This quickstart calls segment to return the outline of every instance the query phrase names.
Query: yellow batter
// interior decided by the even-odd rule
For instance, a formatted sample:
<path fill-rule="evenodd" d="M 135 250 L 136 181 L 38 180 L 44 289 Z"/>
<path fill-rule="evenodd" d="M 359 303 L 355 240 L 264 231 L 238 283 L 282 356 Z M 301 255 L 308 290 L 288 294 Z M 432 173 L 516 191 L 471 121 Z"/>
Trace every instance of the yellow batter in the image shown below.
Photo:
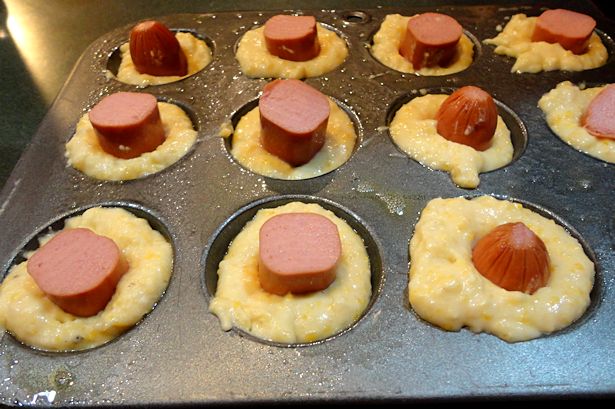
<path fill-rule="evenodd" d="M 129 269 L 121 278 L 113 296 L 105 308 L 93 317 L 78 317 L 64 311 L 45 296 L 28 273 L 26 268 L 27 260 L 12 268 L 0 287 L 0 323 L 20 341 L 37 349 L 53 351 L 67 351 L 88 349 L 108 342 L 136 324 L 152 309 L 167 287 L 172 271 L 173 255 L 171 246 L 160 233 L 152 229 L 146 221 L 121 208 L 91 208 L 81 215 L 66 220 L 66 228 L 84 227 L 113 240 L 121 250 L 129 265 Z M 51 234 L 44 241 L 51 239 Z"/>
<path fill-rule="evenodd" d="M 137 71 L 130 56 L 130 48 L 129 43 L 125 43 L 120 47 L 121 57 L 121 62 L 118 70 L 117 79 L 122 82 L 143 87 L 151 85 L 157 85 L 175 82 L 190 76 L 200 71 L 211 62 L 212 58 L 211 50 L 204 41 L 187 32 L 177 32 L 175 36 L 185 54 L 188 65 L 188 73 L 184 76 L 155 76 L 147 74 L 142 74 Z"/>
<path fill-rule="evenodd" d="M 411 17 L 402 16 L 398 14 L 394 14 L 386 16 L 378 31 L 374 36 L 371 48 L 372 55 L 379 61 L 386 66 L 395 70 L 407 73 L 415 73 L 420 75 L 437 76 L 452 74 L 466 69 L 473 62 L 473 42 L 463 33 L 457 46 L 457 51 L 456 55 L 450 64 L 446 67 L 424 67 L 419 70 L 415 70 L 412 64 L 398 52 L 405 35 L 408 21 Z"/>
<path fill-rule="evenodd" d="M 153 151 L 145 153 L 135 158 L 127 159 L 118 158 L 104 151 L 100 146 L 93 128 L 87 114 L 83 115 L 77 124 L 76 133 L 66 145 L 65 155 L 69 165 L 91 177 L 102 180 L 129 180 L 139 178 L 162 170 L 174 163 L 184 156 L 193 145 L 197 137 L 197 133 L 193 128 L 192 122 L 185 112 L 178 106 L 170 103 L 158 102 L 158 106 L 166 137 L 165 141 Z"/>
<path fill-rule="evenodd" d="M 399 109 L 389 127 L 391 136 L 398 147 L 411 157 L 429 168 L 447 171 L 451 174 L 452 179 L 458 186 L 466 188 L 476 188 L 479 184 L 479 173 L 493 170 L 506 165 L 512 160 L 514 150 L 510 138 L 510 132 L 502 118 L 498 116 L 496 131 L 490 147 L 484 151 L 479 151 L 469 146 L 449 141 L 437 133 L 437 128 L 436 114 L 440 106 L 449 95 L 440 94 L 429 94 L 422 97 L 416 97 Z"/>
<path fill-rule="evenodd" d="M 548 125 L 557 136 L 572 147 L 591 156 L 615 164 L 615 139 L 598 138 L 589 133 L 581 124 L 581 117 L 591 102 L 600 92 L 605 87 L 597 87 L 582 89 L 567 81 L 560 83 L 553 89 L 541 97 L 538 104 L 545 114 Z"/>
<path fill-rule="evenodd" d="M 525 72 L 534 73 L 542 71 L 564 70 L 569 71 L 580 71 L 599 67 L 605 64 L 608 56 L 607 50 L 596 33 L 591 36 L 587 52 L 579 55 L 565 49 L 559 43 L 535 42 L 530 41 L 538 17 L 528 17 L 524 14 L 515 14 L 510 20 L 502 32 L 494 38 L 484 40 L 484 44 L 496 45 L 495 53 L 515 57 L 516 61 L 510 72 L 519 73 Z"/>
<path fill-rule="evenodd" d="M 278 179 L 295 180 L 311 178 L 330 172 L 345 163 L 351 157 L 357 138 L 352 121 L 346 113 L 333 101 L 329 99 L 330 111 L 326 132 L 325 144 L 317 154 L 307 163 L 301 166 L 293 167 L 283 160 L 265 150 L 260 140 L 261 127 L 258 107 L 254 108 L 240 119 L 232 137 L 232 147 L 231 154 L 240 164 L 256 173 L 269 177 Z"/>
<path fill-rule="evenodd" d="M 348 54 L 348 49 L 344 40 L 339 37 L 336 33 L 325 28 L 317 22 L 317 32 L 320 49 L 319 55 L 308 61 L 289 61 L 270 54 L 266 46 L 264 34 L 264 26 L 246 32 L 241 39 L 237 48 L 236 57 L 244 74 L 249 77 L 268 78 L 289 78 L 298 79 L 319 76 L 333 70 L 343 63 Z"/>
<path fill-rule="evenodd" d="M 465 326 L 475 332 L 489 332 L 509 342 L 525 341 L 559 330 L 569 325 L 582 315 L 590 303 L 589 295 L 594 283 L 594 267 L 578 241 L 568 234 L 564 228 L 517 203 L 495 199 L 489 195 L 469 200 L 464 198 L 436 199 L 429 202 L 423 211 L 410 243 L 409 299 L 412 307 L 422 318 L 448 331 L 456 331 Z M 482 276 L 475 268 L 471 260 L 472 249 L 476 242 L 499 224 L 521 221 L 540 237 L 545 244 L 550 258 L 550 278 L 548 284 L 531 295 L 516 291 L 504 290 Z"/>
<path fill-rule="evenodd" d="M 209 306 L 209 311 L 217 315 L 224 330 L 229 330 L 234 326 L 262 339 L 285 343 L 301 343 L 317 341 L 333 335 L 349 327 L 363 314 L 371 297 L 370 265 L 368 255 L 361 237 L 343 220 L 316 204 L 293 202 L 280 207 L 260 210 L 232 242 L 218 269 L 218 283 L 216 293 Z M 261 288 L 258 275 L 259 228 L 274 215 L 292 212 L 306 212 L 320 214 L 330 219 L 338 228 L 342 246 L 341 256 L 336 271 L 336 279 L 327 289 L 303 295 L 287 294 L 283 296 L 268 293 Z"/>

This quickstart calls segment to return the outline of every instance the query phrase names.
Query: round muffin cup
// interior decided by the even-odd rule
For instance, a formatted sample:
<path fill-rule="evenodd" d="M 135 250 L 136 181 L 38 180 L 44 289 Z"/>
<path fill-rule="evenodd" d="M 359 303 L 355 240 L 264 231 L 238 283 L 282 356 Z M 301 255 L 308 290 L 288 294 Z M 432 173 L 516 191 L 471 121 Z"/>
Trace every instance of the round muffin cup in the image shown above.
<path fill-rule="evenodd" d="M 520 204 L 526 209 L 528 209 L 564 228 L 568 234 L 579 242 L 585 254 L 594 265 L 594 279 L 593 286 L 589 295 L 590 299 L 589 304 L 583 314 L 569 325 L 552 333 L 543 336 L 540 338 L 549 338 L 561 336 L 575 332 L 595 314 L 602 300 L 604 292 L 604 275 L 602 267 L 595 253 L 592 249 L 589 244 L 579 232 L 562 217 L 543 206 L 529 201 L 510 197 L 505 195 L 491 194 L 490 196 L 496 199 Z M 431 326 L 438 328 L 438 326 L 426 321 L 411 308 L 410 309 L 417 319 Z M 483 196 L 479 194 L 473 195 L 460 196 L 465 199 L 470 200 Z M 469 330 L 464 327 L 463 330 Z"/>
<path fill-rule="evenodd" d="M 512 160 L 506 165 L 502 167 L 481 173 L 488 173 L 498 171 L 512 164 L 522 155 L 526 148 L 528 143 L 528 133 L 526 128 L 520 117 L 508 106 L 495 98 L 494 99 L 499 114 L 510 131 L 510 136 L 513 147 L 513 153 Z M 416 98 L 431 94 L 451 95 L 458 87 L 438 87 L 417 90 L 404 94 L 394 100 L 389 107 L 386 116 L 386 122 L 387 128 L 391 124 L 398 110 L 407 103 Z M 388 135 L 391 141 L 400 152 L 407 155 L 395 142 L 388 131 Z M 486 88 L 485 91 L 490 92 Z"/>
<path fill-rule="evenodd" d="M 202 276 L 202 288 L 210 302 L 216 292 L 218 280 L 218 267 L 225 255 L 230 244 L 260 209 L 275 208 L 292 202 L 315 203 L 332 212 L 347 223 L 362 239 L 366 249 L 370 264 L 371 276 L 371 295 L 368 305 L 359 318 L 350 326 L 333 335 L 317 341 L 304 343 L 285 343 L 266 340 L 255 336 L 241 329 L 235 327 L 231 330 L 249 339 L 269 345 L 281 347 L 300 347 L 314 345 L 329 341 L 341 336 L 356 327 L 361 320 L 367 315 L 379 296 L 385 280 L 382 256 L 379 242 L 371 230 L 360 217 L 348 209 L 330 200 L 306 195 L 285 195 L 264 198 L 248 204 L 235 212 L 216 230 L 207 244 L 201 263 L 204 267 L 204 272 Z"/>
<path fill-rule="evenodd" d="M 163 84 L 156 84 L 148 85 L 147 88 L 152 87 L 158 87 L 183 81 L 191 77 L 198 75 L 214 62 L 216 55 L 216 44 L 210 37 L 195 30 L 181 29 L 177 29 L 169 27 L 170 31 L 175 34 L 180 32 L 184 33 L 188 33 L 200 40 L 204 41 L 210 50 L 212 59 L 207 65 L 197 72 L 186 76 L 178 80 Z M 114 80 L 126 85 L 138 88 L 143 88 L 138 86 L 126 83 L 117 78 L 118 73 L 122 58 L 122 54 L 120 48 L 123 44 L 129 41 L 129 33 L 128 31 L 125 41 L 115 47 L 112 52 L 108 55 L 106 63 L 106 68 L 113 76 Z"/>
<path fill-rule="evenodd" d="M 192 105 L 180 100 L 162 95 L 157 95 L 150 89 L 146 89 L 138 92 L 149 93 L 156 96 L 158 103 L 162 102 L 174 105 L 180 108 L 190 121 L 193 129 L 196 132 L 195 139 L 191 146 L 179 157 L 176 160 L 160 170 L 142 175 L 137 177 L 125 179 L 101 179 L 90 175 L 83 171 L 72 166 L 68 166 L 69 170 L 88 177 L 92 179 L 107 183 L 124 183 L 136 180 L 140 180 L 152 177 L 161 173 L 166 172 L 178 165 L 194 152 L 201 139 L 199 135 L 202 121 L 197 112 Z M 129 159 L 124 159 L 116 158 L 112 155 L 105 152 L 105 154 L 119 161 L 134 161 L 144 155 L 151 154 L 151 152 L 147 152 L 135 158 Z M 67 144 L 76 134 L 76 129 L 70 135 L 66 141 Z M 89 107 L 88 111 L 103 98 L 103 96 Z M 158 150 L 165 142 L 157 147 Z"/>
<path fill-rule="evenodd" d="M 119 208 L 127 211 L 138 218 L 146 220 L 151 228 L 161 234 L 166 241 L 170 244 L 172 253 L 172 264 L 169 282 L 167 289 L 173 279 L 174 271 L 175 257 L 177 250 L 170 232 L 165 223 L 159 215 L 142 205 L 133 202 L 117 201 L 111 202 L 103 202 L 80 207 L 65 213 L 50 221 L 45 225 L 37 229 L 35 233 L 28 237 L 14 254 L 3 273 L 3 277 L 6 277 L 11 268 L 27 260 L 26 254 L 36 251 L 40 245 L 39 240 L 45 236 L 53 232 L 60 232 L 65 226 L 66 220 L 76 216 L 79 216 L 89 209 L 98 207 L 105 208 Z M 53 354 L 74 353 L 83 353 L 104 347 L 116 341 L 139 325 L 158 306 L 164 297 L 166 290 L 164 290 L 153 304 L 151 309 L 147 312 L 133 325 L 125 331 L 113 338 L 99 345 L 83 349 L 75 350 L 62 350 L 58 351 L 44 350 L 44 352 Z M 19 340 L 8 330 L 7 331 L 14 340 L 25 347 L 38 350 L 40 349 L 24 343 Z"/>
<path fill-rule="evenodd" d="M 462 31 L 462 35 L 467 37 L 471 42 L 473 46 L 473 50 L 472 63 L 466 68 L 460 71 L 448 74 L 434 75 L 421 74 L 416 72 L 412 73 L 397 70 L 385 64 L 374 56 L 372 52 L 369 52 L 370 57 L 378 64 L 388 70 L 404 75 L 412 75 L 428 77 L 441 77 L 445 78 L 459 75 L 465 71 L 470 70 L 482 54 L 482 47 L 481 43 L 476 36 L 464 28 Z M 369 34 L 367 42 L 370 46 L 374 44 L 374 37 L 381 27 L 379 25 Z M 352 20 L 352 16 L 348 17 Z M 363 25 L 363 22 L 359 23 Z"/>
<path fill-rule="evenodd" d="M 356 136 L 355 143 L 350 157 L 336 168 L 322 174 L 308 178 L 300 179 L 289 179 L 275 178 L 263 175 L 262 176 L 270 180 L 282 183 L 299 183 L 302 181 L 326 177 L 344 166 L 351 161 L 353 156 L 359 148 L 363 139 L 363 128 L 358 116 L 349 106 L 335 98 L 331 97 L 327 95 L 327 98 L 333 101 L 350 119 L 353 125 Z M 259 99 L 257 98 L 245 104 L 232 113 L 230 117 L 233 130 L 235 130 L 241 118 L 259 105 Z M 253 170 L 241 164 L 232 154 L 233 138 L 233 134 L 228 137 L 224 138 L 224 144 L 229 158 L 235 163 L 250 172 L 257 173 Z"/>

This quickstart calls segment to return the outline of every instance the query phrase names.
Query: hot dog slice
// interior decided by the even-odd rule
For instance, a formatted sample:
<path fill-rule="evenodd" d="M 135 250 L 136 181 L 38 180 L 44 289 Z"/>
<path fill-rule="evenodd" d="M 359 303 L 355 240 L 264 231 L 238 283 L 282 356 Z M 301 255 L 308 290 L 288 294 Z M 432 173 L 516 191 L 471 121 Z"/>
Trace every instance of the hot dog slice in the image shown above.
<path fill-rule="evenodd" d="M 596 21 L 591 17 L 587 15 L 564 9 L 554 9 L 545 11 L 538 17 L 531 40 L 535 42 L 542 41 L 550 43 L 558 43 L 564 48 L 576 54 L 581 54 L 586 52 L 588 42 L 596 25 Z"/>
<path fill-rule="evenodd" d="M 156 98 L 152 94 L 127 92 L 118 92 L 102 99 L 89 113 L 89 118 L 96 133 L 101 148 L 108 153 L 122 159 L 128 159 L 140 156 L 141 154 L 155 150 L 165 139 L 164 129 L 161 120 Z"/>
<path fill-rule="evenodd" d="M 497 126 L 497 108 L 493 99 L 490 95 L 479 87 L 471 86 L 464 86 L 451 94 L 443 103 L 436 114 L 437 126 L 437 132 L 446 139 L 458 143 L 468 145 L 479 151 L 483 151 L 489 148 Z"/>
<path fill-rule="evenodd" d="M 318 55 L 320 51 L 320 45 L 317 37 L 316 20 L 314 16 L 305 16 L 277 15 L 272 17 L 265 23 L 264 32 L 266 47 L 271 54 L 290 61 L 306 61 L 312 59 Z"/>
<path fill-rule="evenodd" d="M 546 285 L 550 277 L 548 252 L 544 243 L 537 235 L 524 224 L 520 222 L 499 225 L 478 241 L 472 252 L 472 261 L 479 273 L 500 287 L 510 291 L 519 291 L 531 294 L 540 288 Z"/>
<path fill-rule="evenodd" d="M 447 15 L 436 13 L 425 13 L 414 16 L 409 19 L 405 35 L 401 43 L 399 52 L 403 56 L 412 64 L 414 69 L 418 70 L 424 67 L 441 66 L 445 66 L 451 62 L 456 52 L 456 46 L 460 39 L 462 34 L 462 26 L 453 18 Z"/>
<path fill-rule="evenodd" d="M 582 116 L 581 121 L 582 126 L 591 134 L 599 138 L 615 139 L 615 84 L 609 84 L 593 99 Z"/>
<path fill-rule="evenodd" d="M 259 104 L 261 127 L 261 142 L 265 149 L 293 166 L 299 166 L 309 162 L 324 145 L 328 120 L 330 112 L 329 102 L 326 96 L 317 90 L 299 80 L 290 79 L 286 80 L 276 80 L 266 85 L 260 98 Z"/>
<path fill-rule="evenodd" d="M 157 21 L 145 21 L 138 24 L 131 30 L 129 44 L 131 58 L 136 69 L 139 73 L 157 76 L 185 76 L 188 71 L 188 66 L 186 56 L 174 34 L 163 24 Z"/>
<path fill-rule="evenodd" d="M 117 246 L 111 239 L 96 234 L 89 229 L 77 228 L 62 231 L 36 251 L 27 263 L 27 270 L 41 290 L 57 305 L 65 311 L 72 314 L 85 317 L 94 315 L 104 308 L 112 296 L 119 280 L 128 269 L 128 264 Z"/>
<path fill-rule="evenodd" d="M 261 227 L 259 235 L 259 279 L 262 287 L 265 291 L 279 295 L 283 295 L 289 292 L 294 293 L 304 293 L 322 290 L 326 288 L 335 280 L 336 272 L 336 266 L 341 254 L 341 242 L 337 228 L 333 222 L 321 215 L 310 213 L 287 213 L 272 217 Z"/>

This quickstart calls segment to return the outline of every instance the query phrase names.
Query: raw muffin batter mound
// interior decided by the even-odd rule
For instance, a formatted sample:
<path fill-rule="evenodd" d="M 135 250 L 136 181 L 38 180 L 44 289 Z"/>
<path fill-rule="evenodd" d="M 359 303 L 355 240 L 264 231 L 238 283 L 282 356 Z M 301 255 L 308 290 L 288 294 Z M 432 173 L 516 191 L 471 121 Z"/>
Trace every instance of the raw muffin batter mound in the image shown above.
<path fill-rule="evenodd" d="M 301 166 L 294 167 L 278 157 L 270 153 L 262 146 L 260 137 L 261 127 L 258 107 L 254 108 L 240 119 L 232 137 L 232 145 L 231 154 L 240 164 L 260 175 L 278 179 L 295 180 L 311 178 L 330 172 L 344 164 L 351 157 L 357 138 L 352 121 L 346 113 L 333 101 L 329 99 L 330 112 L 326 132 L 325 144 L 315 156 L 307 163 Z"/>
<path fill-rule="evenodd" d="M 119 48 L 122 56 L 120 66 L 118 70 L 117 79 L 122 82 L 143 87 L 151 85 L 158 85 L 170 83 L 178 81 L 188 77 L 200 71 L 210 63 L 212 59 L 212 54 L 206 42 L 187 32 L 178 32 L 175 36 L 178 41 L 186 57 L 188 65 L 188 73 L 184 76 L 157 76 L 139 73 L 136 69 L 130 55 L 130 50 L 129 43 L 125 43 Z"/>
<path fill-rule="evenodd" d="M 379 29 L 373 38 L 373 43 L 371 46 L 371 53 L 376 59 L 389 68 L 406 73 L 415 73 L 420 75 L 433 76 L 438 76 L 451 74 L 462 71 L 469 67 L 473 60 L 473 43 L 464 33 L 462 35 L 457 46 L 457 52 L 451 63 L 445 67 L 433 66 L 435 67 L 424 67 L 419 70 L 415 70 L 412 64 L 399 53 L 399 48 L 404 37 L 408 21 L 411 17 L 402 16 L 398 14 L 393 14 L 386 16 Z"/>
<path fill-rule="evenodd" d="M 237 48 L 236 57 L 244 74 L 249 77 L 268 78 L 290 78 L 297 79 L 320 76 L 333 70 L 343 63 L 348 54 L 348 49 L 344 40 L 334 32 L 317 23 L 317 34 L 320 47 L 320 54 L 311 60 L 303 61 L 294 61 L 286 60 L 271 54 L 267 49 L 264 34 L 264 26 L 246 32 L 241 39 Z"/>
<path fill-rule="evenodd" d="M 600 38 L 595 32 L 591 35 L 587 51 L 578 55 L 565 49 L 559 43 L 531 42 L 537 17 L 528 17 L 524 14 L 515 14 L 495 38 L 483 40 L 485 44 L 496 46 L 494 53 L 515 57 L 516 61 L 510 72 L 523 73 L 521 72 L 536 73 L 542 71 L 564 70 L 569 71 L 580 71 L 599 67 L 605 64 L 608 56 L 607 51 Z"/>
<path fill-rule="evenodd" d="M 597 138 L 588 132 L 581 124 L 581 117 L 591 102 L 600 92 L 605 87 L 580 88 L 568 81 L 560 83 L 553 89 L 541 97 L 538 104 L 546 116 L 546 120 L 551 130 L 566 143 L 574 148 L 591 156 L 615 164 L 615 139 Z"/>
<path fill-rule="evenodd" d="M 91 177 L 102 180 L 129 180 L 138 178 L 161 171 L 177 161 L 186 154 L 196 141 L 197 134 L 189 117 L 178 105 L 158 101 L 158 107 L 166 138 L 164 142 L 151 152 L 147 152 L 135 158 L 129 159 L 118 158 L 104 151 L 99 144 L 98 139 L 87 114 L 83 115 L 79 121 L 74 135 L 66 145 L 65 155 L 69 165 Z"/>
<path fill-rule="evenodd" d="M 348 224 L 333 213 L 314 203 L 293 202 L 276 208 L 261 209 L 234 239 L 219 266 L 217 289 L 208 310 L 218 316 L 223 330 L 229 330 L 234 326 L 262 339 L 284 343 L 303 343 L 317 341 L 336 334 L 352 325 L 363 313 L 371 298 L 371 274 L 369 258 L 362 239 Z M 270 218 L 278 214 L 293 212 L 315 213 L 325 216 L 337 226 L 342 246 L 341 256 L 338 262 L 335 281 L 324 290 L 300 295 L 289 293 L 283 296 L 269 293 L 262 289 L 258 276 L 259 231 L 262 225 Z"/>
<path fill-rule="evenodd" d="M 429 94 L 424 96 L 414 98 L 399 109 L 389 127 L 390 134 L 399 148 L 415 160 L 432 169 L 443 170 L 449 172 L 454 183 L 461 187 L 468 188 L 476 188 L 479 184 L 479 173 L 493 170 L 502 167 L 511 162 L 514 150 L 510 137 L 510 132 L 502 118 L 498 116 L 496 131 L 493 137 L 491 147 L 483 151 L 479 151 L 469 146 L 450 141 L 438 134 L 436 116 L 441 104 L 447 99 L 448 95 L 440 94 Z"/>
<path fill-rule="evenodd" d="M 422 318 L 446 330 L 456 331 L 465 326 L 475 332 L 489 332 L 509 342 L 525 341 L 565 328 L 580 317 L 588 307 L 595 274 L 594 265 L 586 255 L 580 243 L 558 224 L 516 203 L 496 199 L 490 196 L 482 196 L 469 200 L 464 198 L 432 199 L 423 210 L 410 243 L 409 299 L 412 307 Z M 476 242 L 499 224 L 521 221 L 545 243 L 550 259 L 550 278 L 546 286 L 539 289 L 531 295 L 518 291 L 507 291 L 494 284 L 477 271 L 472 261 L 472 249 Z"/>
<path fill-rule="evenodd" d="M 87 228 L 99 235 L 110 238 L 118 245 L 129 265 L 128 271 L 122 276 L 111 299 L 103 310 L 91 317 L 78 317 L 64 311 L 50 300 L 39 288 L 28 273 L 25 261 L 13 267 L 0 286 L 0 324 L 23 343 L 38 349 L 52 351 L 70 351 L 87 349 L 101 345 L 113 339 L 133 326 L 152 310 L 167 287 L 172 272 L 173 256 L 172 247 L 159 232 L 151 228 L 148 222 L 121 208 L 96 207 L 87 210 L 81 215 L 66 219 L 65 228 Z M 48 235 L 42 241 L 41 245 L 53 236 Z"/>

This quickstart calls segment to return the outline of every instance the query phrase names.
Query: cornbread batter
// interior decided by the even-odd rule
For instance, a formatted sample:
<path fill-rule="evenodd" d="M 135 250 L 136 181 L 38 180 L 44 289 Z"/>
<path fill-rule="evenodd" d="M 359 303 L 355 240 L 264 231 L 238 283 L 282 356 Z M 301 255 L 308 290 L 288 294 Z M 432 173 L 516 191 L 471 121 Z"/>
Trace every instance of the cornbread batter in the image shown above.
<path fill-rule="evenodd" d="M 229 330 L 234 326 L 262 339 L 286 343 L 301 343 L 317 341 L 333 335 L 349 327 L 363 314 L 371 297 L 370 262 L 362 239 L 346 222 L 316 204 L 293 202 L 276 208 L 262 209 L 255 216 L 234 239 L 218 269 L 218 283 L 216 293 L 208 309 L 217 316 L 224 330 Z M 269 293 L 261 288 L 258 274 L 259 229 L 273 215 L 291 212 L 317 213 L 328 218 L 337 226 L 341 241 L 342 249 L 336 272 L 336 278 L 326 290 L 301 295 L 288 294 L 281 296 Z"/>
<path fill-rule="evenodd" d="M 336 33 L 325 28 L 317 22 L 317 34 L 320 47 L 320 54 L 311 60 L 303 61 L 292 61 L 283 59 L 273 55 L 267 50 L 264 34 L 264 26 L 246 32 L 240 41 L 237 49 L 236 56 L 242 71 L 247 77 L 272 78 L 289 78 L 298 79 L 319 76 L 333 70 L 343 63 L 348 54 L 348 49 L 344 40 L 339 37 Z"/>
<path fill-rule="evenodd" d="M 178 106 L 170 103 L 158 102 L 158 106 L 166 137 L 165 141 L 153 151 L 145 153 L 135 158 L 129 159 L 118 158 L 104 151 L 99 144 L 96 134 L 86 114 L 82 116 L 77 125 L 75 134 L 67 144 L 65 153 L 69 165 L 91 177 L 102 180 L 129 180 L 139 178 L 162 170 L 174 163 L 184 156 L 193 145 L 197 137 L 197 133 L 193 128 L 192 122 L 185 112 Z"/>
<path fill-rule="evenodd" d="M 436 114 L 440 106 L 448 96 L 443 94 L 429 94 L 424 96 L 414 98 L 399 109 L 389 127 L 391 136 L 400 149 L 422 164 L 431 168 L 449 172 L 454 183 L 461 187 L 468 188 L 476 188 L 479 184 L 479 173 L 493 170 L 504 166 L 511 162 L 514 151 L 510 137 L 510 132 L 502 118 L 498 116 L 497 127 L 490 147 L 484 151 L 479 151 L 469 146 L 449 141 L 437 133 L 437 127 Z"/>
<path fill-rule="evenodd" d="M 121 62 L 118 70 L 117 79 L 122 82 L 143 87 L 151 85 L 160 85 L 175 82 L 190 76 L 200 71 L 212 61 L 212 53 L 205 41 L 201 40 L 190 33 L 184 32 L 178 32 L 175 36 L 178 41 L 186 57 L 188 65 L 188 73 L 184 76 L 156 76 L 140 73 L 136 70 L 130 55 L 129 42 L 120 46 L 121 58 Z"/>
<path fill-rule="evenodd" d="M 456 331 L 465 326 L 475 332 L 489 332 L 509 342 L 524 341 L 557 331 L 571 324 L 584 313 L 590 302 L 589 296 L 594 280 L 594 267 L 578 241 L 568 234 L 564 228 L 517 203 L 501 200 L 488 196 L 483 196 L 469 200 L 464 198 L 436 199 L 429 202 L 422 213 L 410 243 L 409 299 L 412 307 L 422 318 L 446 330 Z M 518 291 L 507 291 L 494 284 L 478 272 L 472 263 L 472 249 L 475 243 L 499 224 L 521 221 L 542 239 L 547 249 L 550 260 L 550 278 L 546 286 L 539 289 L 531 295 Z"/>
<path fill-rule="evenodd" d="M 352 121 L 346 113 L 333 101 L 329 99 L 330 111 L 326 133 L 325 144 L 315 156 L 307 163 L 301 166 L 293 167 L 283 160 L 265 150 L 261 143 L 260 137 L 261 127 L 258 107 L 254 108 L 240 119 L 232 137 L 232 147 L 231 154 L 240 164 L 253 171 L 264 176 L 278 179 L 295 180 L 311 178 L 330 172 L 345 163 L 351 157 L 357 138 Z"/>
<path fill-rule="evenodd" d="M 398 14 L 393 14 L 386 16 L 378 31 L 374 36 L 371 48 L 372 55 L 379 61 L 386 66 L 395 70 L 407 73 L 415 73 L 420 75 L 437 76 L 452 74 L 466 69 L 473 62 L 473 43 L 464 33 L 462 35 L 457 46 L 457 54 L 449 65 L 445 67 L 424 67 L 419 70 L 415 70 L 412 64 L 399 53 L 400 46 L 405 34 L 408 21 L 411 17 L 402 16 Z"/>
<path fill-rule="evenodd" d="M 137 323 L 152 309 L 167 287 L 172 272 L 173 254 L 171 246 L 160 233 L 152 229 L 146 220 L 137 217 L 124 209 L 96 207 L 86 210 L 83 214 L 66 220 L 66 228 L 84 227 L 113 240 L 121 250 L 129 265 L 129 270 L 122 276 L 110 301 L 98 314 L 85 318 L 75 316 L 64 311 L 50 300 L 38 287 L 27 271 L 25 261 L 13 267 L 0 286 L 0 323 L 20 341 L 37 349 L 56 351 L 83 350 L 101 345 L 113 339 Z M 47 236 L 43 241 L 49 240 L 52 236 Z"/>
<path fill-rule="evenodd" d="M 576 86 L 569 81 L 565 81 L 560 83 L 553 89 L 541 97 L 538 104 L 545 114 L 548 125 L 557 136 L 572 147 L 591 156 L 615 164 L 615 140 L 596 137 L 588 132 L 581 124 L 581 117 L 591 102 L 600 92 L 605 87 L 595 87 L 582 89 Z"/>
<path fill-rule="evenodd" d="M 600 38 L 595 32 L 591 35 L 587 51 L 583 54 L 578 55 L 565 49 L 559 43 L 532 42 L 531 39 L 537 17 L 528 17 L 524 14 L 515 14 L 505 26 L 503 31 L 494 38 L 484 40 L 484 44 L 495 45 L 495 53 L 515 57 L 516 61 L 510 72 L 520 73 L 524 72 L 535 73 L 542 71 L 564 70 L 569 71 L 580 71 L 599 67 L 605 64 L 608 56 L 607 51 Z"/>

